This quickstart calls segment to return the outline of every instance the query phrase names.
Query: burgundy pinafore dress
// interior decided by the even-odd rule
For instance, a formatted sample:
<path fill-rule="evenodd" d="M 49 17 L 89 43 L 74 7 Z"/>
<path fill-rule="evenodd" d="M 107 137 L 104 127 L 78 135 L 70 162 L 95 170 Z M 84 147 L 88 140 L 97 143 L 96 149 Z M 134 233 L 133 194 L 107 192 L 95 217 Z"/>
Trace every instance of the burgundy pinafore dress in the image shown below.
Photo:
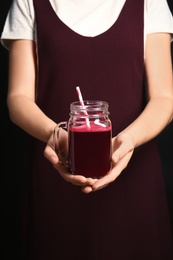
<path fill-rule="evenodd" d="M 31 143 L 32 149 L 29 167 L 29 171 L 26 183 L 22 228 L 22 260 L 172 260 L 172 239 L 164 185 L 159 155 L 155 139 L 135 149 L 134 155 L 126 168 L 114 182 L 102 190 L 89 194 L 83 194 L 80 188 L 64 181 L 43 154 L 45 144 L 32 138 Z M 37 29 L 38 59 L 39 71 L 37 91 L 37 103 L 46 115 L 58 123 L 62 121 L 68 120 L 70 103 L 77 100 L 76 86 L 80 86 L 84 99 L 95 99 L 104 100 L 109 103 L 110 118 L 113 126 L 113 136 L 115 136 L 137 118 L 144 108 L 146 103 L 145 95 L 144 52 L 144 0 L 127 0 L 117 20 L 108 30 L 95 37 L 85 37 L 75 32 L 59 19 L 48 0 L 33 0 L 35 10 Z"/>

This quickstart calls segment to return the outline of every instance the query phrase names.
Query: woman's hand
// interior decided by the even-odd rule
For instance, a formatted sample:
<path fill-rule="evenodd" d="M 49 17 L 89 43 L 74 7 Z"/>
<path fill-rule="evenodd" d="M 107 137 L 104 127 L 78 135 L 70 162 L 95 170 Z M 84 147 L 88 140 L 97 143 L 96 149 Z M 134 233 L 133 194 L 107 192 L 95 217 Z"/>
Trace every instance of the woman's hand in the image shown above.
<path fill-rule="evenodd" d="M 57 170 L 64 180 L 73 184 L 74 185 L 85 187 L 94 185 L 96 181 L 96 179 L 88 178 L 85 177 L 80 175 L 76 175 L 72 174 L 68 166 L 67 158 L 68 150 L 68 135 L 67 131 L 60 127 L 59 128 L 60 124 L 58 124 L 48 141 L 44 151 L 44 155 L 53 165 L 56 170 Z M 64 124 L 65 122 L 61 123 Z"/>
<path fill-rule="evenodd" d="M 54 132 L 49 139 L 45 148 L 44 153 L 45 157 L 50 161 L 57 170 L 64 180 L 73 184 L 74 185 L 81 186 L 84 193 L 88 193 L 99 190 L 105 187 L 109 184 L 116 180 L 116 179 L 126 167 L 130 160 L 134 150 L 134 145 L 131 136 L 125 133 L 122 133 L 112 139 L 112 148 L 113 152 L 112 157 L 112 167 L 107 175 L 99 179 L 86 178 L 86 177 L 79 175 L 75 175 L 71 173 L 68 167 L 67 162 L 67 155 L 68 133 L 61 128 L 57 127 Z"/>
<path fill-rule="evenodd" d="M 94 184 L 90 186 L 86 185 L 82 189 L 84 193 L 90 193 L 90 192 L 99 190 L 105 187 L 109 184 L 116 180 L 116 179 L 127 166 L 132 156 L 134 149 L 134 145 L 131 136 L 125 133 L 122 133 L 112 139 L 112 147 L 113 151 L 112 158 L 112 167 L 108 174 L 100 179 L 96 180 Z"/>

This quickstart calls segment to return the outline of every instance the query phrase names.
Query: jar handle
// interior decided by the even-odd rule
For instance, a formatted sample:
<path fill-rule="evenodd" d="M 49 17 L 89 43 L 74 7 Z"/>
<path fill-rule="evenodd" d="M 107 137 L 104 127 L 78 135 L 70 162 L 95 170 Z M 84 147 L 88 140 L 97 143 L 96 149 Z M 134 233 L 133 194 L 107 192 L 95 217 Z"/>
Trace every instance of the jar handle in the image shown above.
<path fill-rule="evenodd" d="M 57 154 L 59 158 L 59 159 L 64 165 L 68 167 L 69 166 L 68 161 L 68 135 L 67 126 L 67 122 L 62 122 L 58 124 L 57 125 L 54 129 L 53 136 L 53 148 Z"/>

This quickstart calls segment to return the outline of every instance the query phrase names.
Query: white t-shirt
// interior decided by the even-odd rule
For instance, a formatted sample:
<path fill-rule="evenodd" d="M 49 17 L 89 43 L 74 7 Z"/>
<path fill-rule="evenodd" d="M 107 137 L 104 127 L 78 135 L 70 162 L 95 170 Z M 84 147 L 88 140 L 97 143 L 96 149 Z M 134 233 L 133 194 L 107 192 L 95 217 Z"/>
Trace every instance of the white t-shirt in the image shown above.
<path fill-rule="evenodd" d="M 102 33 L 109 29 L 114 24 L 120 13 L 126 1 L 127 0 L 56 0 L 49 0 L 53 9 L 61 20 L 64 23 L 74 31 L 80 35 L 93 37 Z M 4 39 L 25 39 L 36 40 L 36 29 L 35 16 L 33 4 L 33 0 L 14 0 L 8 13 L 1 37 L 1 41 L 4 46 L 7 47 Z M 166 0 L 144 0 L 144 42 L 147 34 L 160 32 L 164 32 L 173 34 L 173 17 Z"/>

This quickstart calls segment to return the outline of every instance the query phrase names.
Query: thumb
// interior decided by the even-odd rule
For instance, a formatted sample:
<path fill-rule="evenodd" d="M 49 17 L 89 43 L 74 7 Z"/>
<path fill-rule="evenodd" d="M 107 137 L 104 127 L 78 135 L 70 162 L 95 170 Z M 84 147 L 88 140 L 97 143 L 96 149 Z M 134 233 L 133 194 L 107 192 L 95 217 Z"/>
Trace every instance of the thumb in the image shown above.
<path fill-rule="evenodd" d="M 114 163 L 116 163 L 121 159 L 127 154 L 130 152 L 132 152 L 134 150 L 134 146 L 131 138 L 127 135 L 123 134 L 124 135 L 120 135 L 115 138 L 113 145 L 113 149 L 114 151 L 112 155 L 112 159 Z"/>
<path fill-rule="evenodd" d="M 51 146 L 47 145 L 46 146 L 44 150 L 44 154 L 45 158 L 46 158 L 54 165 L 58 163 L 59 161 L 59 159 L 56 153 L 52 148 Z"/>

